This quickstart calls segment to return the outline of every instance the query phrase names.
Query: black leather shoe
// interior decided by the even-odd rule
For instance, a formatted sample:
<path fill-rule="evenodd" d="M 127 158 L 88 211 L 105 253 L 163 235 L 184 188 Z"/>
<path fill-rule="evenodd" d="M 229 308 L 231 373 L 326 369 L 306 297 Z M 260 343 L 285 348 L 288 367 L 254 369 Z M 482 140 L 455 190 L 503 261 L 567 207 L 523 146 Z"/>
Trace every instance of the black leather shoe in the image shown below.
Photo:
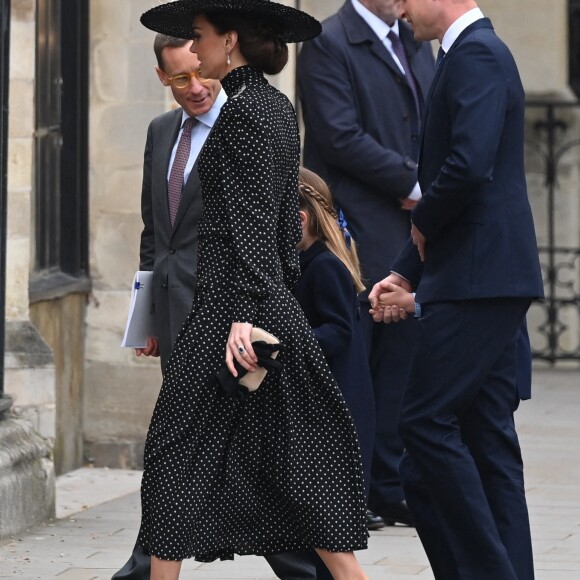
<path fill-rule="evenodd" d="M 137 546 L 135 546 L 130 558 L 123 567 L 113 575 L 111 580 L 149 580 L 151 572 L 151 559 L 149 555 L 145 554 L 141 548 Z"/>
<path fill-rule="evenodd" d="M 372 509 L 376 515 L 379 515 L 387 526 L 392 526 L 396 524 L 400 524 L 411 527 L 414 527 L 414 523 L 406 501 L 384 504 L 379 508 Z"/>
<path fill-rule="evenodd" d="M 366 516 L 367 530 L 378 530 L 384 528 L 386 524 L 381 517 L 376 515 L 371 511 L 367 509 Z"/>

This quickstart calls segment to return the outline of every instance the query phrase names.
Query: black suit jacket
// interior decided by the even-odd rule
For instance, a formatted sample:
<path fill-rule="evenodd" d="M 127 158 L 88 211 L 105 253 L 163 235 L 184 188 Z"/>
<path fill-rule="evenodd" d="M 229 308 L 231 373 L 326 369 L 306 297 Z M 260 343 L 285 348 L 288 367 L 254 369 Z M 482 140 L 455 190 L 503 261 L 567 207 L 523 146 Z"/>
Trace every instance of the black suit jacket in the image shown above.
<path fill-rule="evenodd" d="M 364 277 L 372 283 L 382 279 L 386 271 L 408 238 L 410 226 L 409 213 L 400 209 L 400 200 L 408 196 L 416 183 L 419 142 L 418 120 L 411 90 L 405 78 L 382 42 L 347 0 L 338 13 L 324 21 L 322 35 L 303 45 L 297 69 L 302 110 L 305 124 L 304 164 L 327 180 L 337 203 L 343 209 L 358 246 Z M 416 42 L 408 25 L 400 20 L 400 36 L 423 101 L 428 91 L 434 72 L 434 61 L 430 45 Z"/>
<path fill-rule="evenodd" d="M 201 185 L 195 165 L 182 192 L 182 197 L 173 228 L 170 222 L 167 198 L 167 176 L 171 153 L 180 129 L 182 117 L 182 108 L 158 116 L 152 121 L 148 130 L 144 161 L 141 208 L 144 227 L 141 235 L 140 258 L 140 270 L 153 270 L 155 320 L 160 349 L 162 366 L 167 362 L 173 344 L 192 306 L 197 260 L 198 225 L 202 212 Z"/>
<path fill-rule="evenodd" d="M 411 214 L 413 222 L 427 238 L 425 263 L 421 264 L 417 250 L 410 240 L 392 269 L 418 285 L 416 298 L 421 303 L 497 297 L 542 297 L 543 291 L 533 220 L 527 194 L 524 166 L 524 92 L 516 65 L 509 50 L 496 35 L 489 19 L 481 19 L 465 29 L 449 50 L 434 80 L 427 103 L 419 164 L 419 180 L 425 195 Z"/>

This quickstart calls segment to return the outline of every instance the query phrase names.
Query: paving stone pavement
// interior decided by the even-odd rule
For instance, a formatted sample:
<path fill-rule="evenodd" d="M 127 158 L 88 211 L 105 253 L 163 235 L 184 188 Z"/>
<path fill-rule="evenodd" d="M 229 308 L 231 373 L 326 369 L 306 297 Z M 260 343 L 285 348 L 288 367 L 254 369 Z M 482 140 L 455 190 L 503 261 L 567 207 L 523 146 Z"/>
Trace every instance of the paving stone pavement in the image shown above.
<path fill-rule="evenodd" d="M 31 580 L 53 578 L 64 580 L 107 580 L 128 558 L 135 540 L 139 521 L 139 472 L 85 468 L 58 478 L 57 489 L 57 519 L 17 537 L 0 542 L 0 579 L 13 578 Z M 516 416 L 526 467 L 526 486 L 531 518 L 537 580 L 580 580 L 580 406 L 580 371 L 575 369 L 562 370 L 536 369 L 534 376 L 534 398 L 520 407 Z M 372 533 L 369 549 L 357 554 L 370 580 L 434 580 L 415 529 L 396 526 Z M 231 562 L 198 563 L 191 561 L 184 563 L 182 580 L 275 580 L 273 573 L 262 558 L 246 556 Z"/>

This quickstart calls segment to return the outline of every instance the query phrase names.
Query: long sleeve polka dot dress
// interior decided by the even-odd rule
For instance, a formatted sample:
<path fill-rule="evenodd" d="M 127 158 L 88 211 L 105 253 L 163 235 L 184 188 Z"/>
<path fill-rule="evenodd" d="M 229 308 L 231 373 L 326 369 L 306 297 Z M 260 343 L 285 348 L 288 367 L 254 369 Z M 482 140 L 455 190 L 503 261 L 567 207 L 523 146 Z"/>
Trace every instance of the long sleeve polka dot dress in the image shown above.
<path fill-rule="evenodd" d="M 301 235 L 298 213 L 297 180 L 299 157 L 299 138 L 294 110 L 288 100 L 255 69 L 247 66 L 234 69 L 221 83 L 229 96 L 199 159 L 204 211 L 199 234 L 198 279 L 193 306 L 170 357 L 147 437 L 142 492 L 142 524 L 138 543 L 145 551 L 163 559 L 178 560 L 193 557 L 200 561 L 233 558 L 233 554 L 267 554 L 323 548 L 336 552 L 366 548 L 367 536 L 360 451 L 352 420 L 316 339 L 290 290 L 300 274 L 295 246 Z M 250 322 L 276 335 L 286 347 L 278 356 L 284 367 L 279 373 L 269 372 L 259 389 L 242 400 L 222 396 L 212 380 L 224 363 L 227 337 L 233 322 Z"/>

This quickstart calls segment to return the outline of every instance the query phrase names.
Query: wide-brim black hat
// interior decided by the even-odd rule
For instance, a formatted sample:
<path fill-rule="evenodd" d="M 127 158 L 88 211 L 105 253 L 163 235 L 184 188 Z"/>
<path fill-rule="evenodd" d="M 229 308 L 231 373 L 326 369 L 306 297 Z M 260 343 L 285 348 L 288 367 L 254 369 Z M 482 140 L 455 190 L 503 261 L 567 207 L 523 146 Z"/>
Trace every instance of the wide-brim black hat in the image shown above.
<path fill-rule="evenodd" d="M 146 27 L 156 32 L 180 38 L 193 39 L 192 21 L 195 16 L 206 13 L 225 12 L 258 17 L 276 24 L 281 28 L 283 40 L 288 43 L 305 41 L 315 37 L 321 32 L 321 25 L 316 19 L 302 11 L 270 0 L 177 0 L 153 8 L 142 14 L 140 21 Z"/>

